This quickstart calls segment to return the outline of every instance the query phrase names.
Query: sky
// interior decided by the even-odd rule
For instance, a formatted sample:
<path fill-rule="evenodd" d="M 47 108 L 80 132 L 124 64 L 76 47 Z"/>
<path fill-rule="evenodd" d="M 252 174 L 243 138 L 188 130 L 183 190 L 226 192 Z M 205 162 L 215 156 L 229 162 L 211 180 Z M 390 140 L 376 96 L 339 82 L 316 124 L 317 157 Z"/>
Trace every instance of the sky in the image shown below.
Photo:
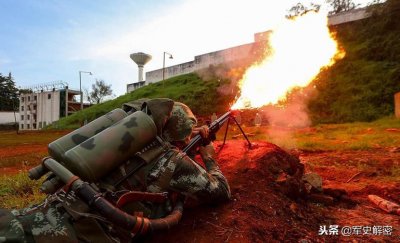
<path fill-rule="evenodd" d="M 0 0 L 0 73 L 7 75 L 11 72 L 17 87 L 27 87 L 59 81 L 67 82 L 70 88 L 79 90 L 79 71 L 93 72 L 93 76 L 82 72 L 82 88 L 89 89 L 96 79 L 101 79 L 111 85 L 116 96 L 126 93 L 126 84 L 138 81 L 138 67 L 129 57 L 130 53 L 143 52 L 151 55 L 152 59 L 145 67 L 145 72 L 162 68 L 163 62 L 163 53 L 167 52 L 173 55 L 173 59 L 166 58 L 166 67 L 193 60 L 194 56 L 227 48 L 252 42 L 254 33 L 266 31 L 279 24 L 291 7 L 300 0 L 151 0 L 142 1 L 132 0 Z M 354 2 L 366 4 L 369 0 L 359 0 Z M 310 1 L 302 1 L 306 4 Z"/>

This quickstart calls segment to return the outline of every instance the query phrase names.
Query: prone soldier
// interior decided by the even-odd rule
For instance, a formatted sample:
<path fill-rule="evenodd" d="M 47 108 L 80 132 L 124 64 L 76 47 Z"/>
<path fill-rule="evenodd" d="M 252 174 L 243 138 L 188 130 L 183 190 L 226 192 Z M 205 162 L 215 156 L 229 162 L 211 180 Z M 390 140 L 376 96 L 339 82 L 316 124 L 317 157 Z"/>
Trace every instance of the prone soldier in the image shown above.
<path fill-rule="evenodd" d="M 199 133 L 205 137 L 209 136 L 207 126 L 195 128 L 197 121 L 189 107 L 184 104 L 167 99 L 144 99 L 124 105 L 124 110 L 130 114 L 138 111 L 146 113 L 154 122 L 156 129 L 156 138 L 138 153 L 129 156 L 128 160 L 116 166 L 104 166 L 113 170 L 97 173 L 95 168 L 91 168 L 93 174 L 80 172 L 82 161 L 76 166 L 69 166 L 68 151 L 61 156 L 62 164 L 81 177 L 91 182 L 90 186 L 98 191 L 102 198 L 106 199 L 111 205 L 130 215 L 137 215 L 142 221 L 129 230 L 113 221 L 113 215 L 104 215 L 94 201 L 102 201 L 97 198 L 86 201 L 81 198 L 82 190 L 76 192 L 72 189 L 77 178 L 62 186 L 55 186 L 55 192 L 50 194 L 42 204 L 19 210 L 0 210 L 0 242 L 129 242 L 141 233 L 147 233 L 149 226 L 149 220 L 167 217 L 183 198 L 190 198 L 201 203 L 214 203 L 226 201 L 230 198 L 230 191 L 228 183 L 219 168 L 215 159 L 215 151 L 212 143 L 200 147 L 199 152 L 206 168 L 202 167 L 180 150 L 189 142 L 192 135 Z M 105 141 L 113 134 L 107 134 L 118 126 L 127 127 L 135 121 L 131 119 L 127 121 L 123 120 L 99 133 L 100 140 L 96 135 L 91 142 L 96 146 L 99 140 L 105 143 L 118 143 L 119 139 L 123 143 L 116 147 L 130 150 L 125 145 L 129 132 L 125 132 L 123 137 L 119 137 L 114 141 Z M 108 152 L 94 151 L 98 155 L 99 168 L 110 162 Z M 79 157 L 88 149 L 89 138 L 79 142 L 71 150 L 80 149 Z M 54 174 L 50 174 L 47 181 L 54 179 Z M 131 137 L 130 142 L 134 141 L 141 137 Z"/>

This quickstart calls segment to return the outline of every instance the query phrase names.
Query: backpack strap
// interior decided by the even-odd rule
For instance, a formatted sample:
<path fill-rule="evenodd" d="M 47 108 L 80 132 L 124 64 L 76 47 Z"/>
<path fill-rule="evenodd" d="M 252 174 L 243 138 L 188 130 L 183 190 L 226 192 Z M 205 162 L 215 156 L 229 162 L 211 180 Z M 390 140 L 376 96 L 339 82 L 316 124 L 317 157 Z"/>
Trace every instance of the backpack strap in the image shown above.
<path fill-rule="evenodd" d="M 133 156 L 130 160 L 131 164 L 125 164 L 125 174 L 119 173 L 121 176 L 113 183 L 113 187 L 117 188 L 119 185 L 128 179 L 133 177 L 139 179 L 137 176 L 145 178 L 147 173 L 153 166 L 160 156 L 166 153 L 172 147 L 169 143 L 164 141 L 161 137 L 157 136 L 155 140 Z M 139 180 L 141 181 L 145 182 L 145 180 Z"/>

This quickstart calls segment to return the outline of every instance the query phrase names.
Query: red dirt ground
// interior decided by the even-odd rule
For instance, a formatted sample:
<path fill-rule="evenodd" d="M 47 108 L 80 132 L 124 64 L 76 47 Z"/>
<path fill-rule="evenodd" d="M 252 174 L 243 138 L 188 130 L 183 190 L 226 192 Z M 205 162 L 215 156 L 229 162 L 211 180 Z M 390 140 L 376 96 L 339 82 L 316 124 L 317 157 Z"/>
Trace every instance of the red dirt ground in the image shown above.
<path fill-rule="evenodd" d="M 148 242 L 339 242 L 369 242 L 373 241 L 386 242 L 400 242 L 400 216 L 388 214 L 377 208 L 366 198 L 371 193 L 400 203 L 400 183 L 385 181 L 380 180 L 380 174 L 390 173 L 391 169 L 399 165 L 400 153 L 391 153 L 382 149 L 376 151 L 346 152 L 323 152 L 315 153 L 296 151 L 295 153 L 305 165 L 306 172 L 317 172 L 323 179 L 324 188 L 346 189 L 349 199 L 336 199 L 333 204 L 328 206 L 320 203 L 315 203 L 302 199 L 293 200 L 284 195 L 268 171 L 268 166 L 271 166 L 271 158 L 264 155 L 276 153 L 276 146 L 260 141 L 256 149 L 248 150 L 244 141 L 230 141 L 218 155 L 218 159 L 221 169 L 229 181 L 232 193 L 232 200 L 222 205 L 214 206 L 207 206 L 185 209 L 183 218 L 179 226 L 168 232 L 149 238 Z M 376 235 L 358 235 L 344 236 L 339 232 L 339 236 L 327 235 L 317 235 L 321 226 L 329 227 L 331 225 L 339 225 L 339 230 L 345 226 L 354 227 L 392 226 L 393 231 L 390 236 Z M 350 160 L 363 160 L 369 167 L 351 181 L 346 183 L 354 174 L 360 172 L 356 167 L 351 165 Z"/>
<path fill-rule="evenodd" d="M 42 145 L 34 145 L 30 144 L 28 145 L 24 145 L 12 146 L 1 148 L 0 149 L 0 158 L 4 158 L 11 157 L 28 153 L 34 153 L 45 152 L 47 151 L 47 147 Z"/>
<path fill-rule="evenodd" d="M 288 155 L 272 144 L 264 142 L 256 142 L 257 146 L 249 151 L 244 141 L 230 140 L 218 155 L 218 162 L 231 187 L 232 201 L 220 205 L 191 207 L 185 208 L 183 218 L 179 225 L 168 232 L 162 232 L 146 239 L 145 242 L 339 242 L 400 242 L 400 216 L 387 214 L 373 205 L 366 197 L 370 194 L 375 194 L 400 204 L 400 184 L 398 178 L 389 179 L 393 171 L 398 168 L 400 160 L 400 152 L 381 148 L 367 151 L 323 152 L 291 151 L 305 166 L 306 172 L 316 172 L 323 178 L 323 188 L 346 189 L 348 198 L 336 199 L 332 204 L 326 205 L 309 201 L 305 199 L 291 199 L 284 194 L 276 182 L 274 176 L 269 169 L 278 162 L 284 162 Z M 339 225 L 340 229 L 344 226 L 360 226 L 364 227 L 383 226 L 391 226 L 393 230 L 390 236 L 367 235 L 337 236 L 330 235 L 324 236 L 317 235 L 321 226 L 329 227 L 331 225 Z M 17 147 L 11 150 L 0 149 L 0 155 L 5 156 L 10 156 L 34 150 L 41 151 L 47 147 L 23 146 Z M 1 168 L 0 173 L 14 173 L 20 170 L 15 168 Z M 281 157 L 275 155 L 278 150 Z"/>

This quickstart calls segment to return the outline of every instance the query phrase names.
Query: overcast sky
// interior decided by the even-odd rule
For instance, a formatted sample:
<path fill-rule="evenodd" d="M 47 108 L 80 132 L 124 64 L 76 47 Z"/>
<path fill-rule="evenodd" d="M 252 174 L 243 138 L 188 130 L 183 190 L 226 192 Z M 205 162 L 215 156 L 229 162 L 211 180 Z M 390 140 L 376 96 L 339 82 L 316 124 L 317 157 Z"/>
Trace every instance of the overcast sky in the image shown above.
<path fill-rule="evenodd" d="M 165 59 L 168 66 L 190 61 L 197 55 L 252 42 L 254 33 L 265 31 L 274 27 L 287 14 L 287 10 L 300 0 L 148 0 L 144 1 L 130 0 L 0 0 L 0 72 L 4 75 L 11 71 L 17 86 L 25 87 L 60 80 L 67 82 L 71 88 L 79 89 L 79 70 L 93 72 L 93 77 L 83 73 L 81 86 L 89 88 L 96 79 L 102 79 L 111 84 L 115 94 L 119 96 L 126 92 L 126 84 L 138 81 L 138 66 L 128 57 L 131 52 L 146 52 L 154 57 L 145 67 L 145 71 L 162 68 L 164 50 L 174 55 L 174 59 Z M 369 0 L 358 0 L 365 4 Z"/>

